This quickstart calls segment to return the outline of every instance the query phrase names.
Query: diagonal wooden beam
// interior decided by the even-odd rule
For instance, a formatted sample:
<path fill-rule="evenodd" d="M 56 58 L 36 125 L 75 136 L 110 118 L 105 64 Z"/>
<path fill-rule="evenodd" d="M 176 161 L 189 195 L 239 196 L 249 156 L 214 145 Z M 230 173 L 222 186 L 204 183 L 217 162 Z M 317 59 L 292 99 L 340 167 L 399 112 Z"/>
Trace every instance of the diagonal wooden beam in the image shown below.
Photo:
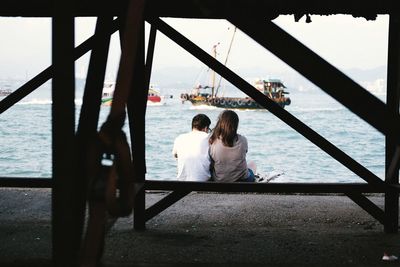
<path fill-rule="evenodd" d="M 149 37 L 148 45 L 147 50 L 147 54 L 145 68 L 145 88 L 148 92 L 148 90 L 150 84 L 152 69 L 153 60 L 155 44 L 156 39 L 156 35 L 157 29 L 153 26 L 151 26 Z"/>
<path fill-rule="evenodd" d="M 145 214 L 145 220 L 147 221 L 151 219 L 184 197 L 190 193 L 192 191 L 179 190 L 178 191 L 174 191 L 170 193 L 166 196 L 154 204 L 150 207 L 146 209 Z"/>
<path fill-rule="evenodd" d="M 7 110 L 12 106 L 34 91 L 36 89 L 53 77 L 53 66 L 51 65 L 23 85 L 12 93 L 0 101 L 0 114 Z M 74 60 L 78 59 L 91 50 L 94 44 L 95 36 L 92 36 L 75 48 L 74 53 Z M 119 27 L 120 23 L 120 19 L 114 19 L 111 29 L 108 33 L 110 35 L 116 31 Z"/>
<path fill-rule="evenodd" d="M 127 15 L 124 19 L 125 19 L 123 27 L 125 27 L 122 38 L 121 46 L 121 55 L 113 98 L 113 104 L 111 108 L 108 120 L 114 120 L 123 122 L 125 118 L 125 106 L 126 100 L 131 96 L 131 91 L 122 89 L 123 88 L 130 88 L 135 87 L 134 83 L 136 82 L 133 76 L 135 74 L 137 66 L 137 62 L 136 58 L 141 46 L 142 37 L 143 17 L 145 2 L 144 0 L 129 1 Z M 143 64 L 144 66 L 144 59 Z"/>
<path fill-rule="evenodd" d="M 294 38 L 272 22 L 267 20 L 253 19 L 246 19 L 232 18 L 230 21 L 245 33 L 307 78 L 331 96 L 344 105 L 351 111 L 360 117 L 378 130 L 386 135 L 390 132 L 394 132 L 398 136 L 400 136 L 400 114 L 392 114 L 384 103 L 319 56 L 300 42 Z M 400 143 L 400 138 L 397 138 L 397 143 Z"/>
<path fill-rule="evenodd" d="M 77 133 L 78 138 L 85 144 L 90 136 L 97 131 L 100 109 L 102 93 L 103 88 L 110 42 L 110 32 L 112 25 L 112 17 L 108 16 L 100 16 L 97 21 L 92 47 L 92 51 L 89 63 L 82 103 Z"/>
<path fill-rule="evenodd" d="M 109 33 L 113 19 L 111 16 L 100 16 L 97 20 L 95 32 L 93 48 L 91 53 L 83 98 L 78 126 L 76 135 L 77 139 L 77 143 L 76 158 L 78 159 L 77 174 L 80 184 L 75 190 L 75 197 L 81 204 L 77 212 L 81 223 L 80 236 L 83 236 L 83 229 L 86 207 L 86 202 L 88 195 L 88 185 L 94 177 L 88 177 L 88 172 L 87 167 L 89 155 L 88 150 L 93 141 L 94 135 L 97 131 L 100 109 L 103 86 L 107 63 L 111 35 Z"/>
<path fill-rule="evenodd" d="M 356 161 L 320 135 L 270 99 L 254 88 L 254 87 L 211 56 L 181 34 L 157 17 L 149 20 L 149 22 L 157 27 L 157 29 L 200 60 L 205 64 L 217 72 L 227 80 L 256 101 L 261 105 L 302 135 L 345 166 L 366 181 L 371 184 L 378 187 L 386 187 L 385 183 L 378 177 Z"/>
<path fill-rule="evenodd" d="M 384 211 L 366 197 L 360 193 L 352 192 L 346 193 L 346 195 L 354 202 L 366 211 L 373 217 L 377 220 L 382 224 L 384 224 L 385 219 L 385 215 Z"/>

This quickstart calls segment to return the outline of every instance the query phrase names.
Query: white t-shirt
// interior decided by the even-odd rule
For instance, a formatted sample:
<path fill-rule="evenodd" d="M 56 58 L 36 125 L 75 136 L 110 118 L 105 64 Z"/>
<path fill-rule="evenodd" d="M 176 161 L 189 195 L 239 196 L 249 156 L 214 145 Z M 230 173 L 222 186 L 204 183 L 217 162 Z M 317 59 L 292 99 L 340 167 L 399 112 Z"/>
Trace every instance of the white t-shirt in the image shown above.
<path fill-rule="evenodd" d="M 209 147 L 208 139 L 209 135 L 203 131 L 193 130 L 191 132 L 179 135 L 175 140 L 173 149 L 172 153 L 177 156 L 178 166 L 178 170 L 177 179 L 181 181 L 205 181 L 209 180 L 211 176 L 210 171 L 210 158 L 208 153 Z"/>

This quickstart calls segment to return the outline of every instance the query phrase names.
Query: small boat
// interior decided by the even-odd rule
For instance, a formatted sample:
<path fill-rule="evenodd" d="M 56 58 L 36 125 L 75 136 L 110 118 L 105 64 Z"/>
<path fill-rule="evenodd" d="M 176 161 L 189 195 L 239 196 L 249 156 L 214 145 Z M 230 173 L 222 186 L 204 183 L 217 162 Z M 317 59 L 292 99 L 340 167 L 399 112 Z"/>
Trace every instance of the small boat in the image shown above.
<path fill-rule="evenodd" d="M 102 102 L 101 100 L 102 105 L 109 106 L 111 106 L 113 97 L 113 95 L 115 88 L 115 82 L 105 82 L 103 87 L 102 96 Z"/>
<path fill-rule="evenodd" d="M 220 108 L 235 109 L 265 109 L 260 105 L 256 101 L 249 97 L 219 97 L 214 94 L 214 91 L 212 86 L 201 87 L 201 85 L 197 85 L 194 89 L 191 94 L 184 93 L 180 95 L 182 102 L 189 101 L 195 106 L 204 105 L 212 106 Z M 291 101 L 289 97 L 285 95 L 289 93 L 284 89 L 286 88 L 282 81 L 278 79 L 259 79 L 254 83 L 254 87 L 272 100 L 283 108 L 287 105 L 290 105 Z"/>
<path fill-rule="evenodd" d="M 6 96 L 10 95 L 13 91 L 11 89 L 9 85 L 7 85 L 5 86 L 0 88 L 0 97 Z"/>
<path fill-rule="evenodd" d="M 115 88 L 115 82 L 105 82 L 104 85 L 102 95 L 102 105 L 109 106 L 111 106 L 112 102 L 112 100 Z M 148 104 L 163 104 L 166 97 L 171 98 L 172 98 L 172 94 L 171 96 L 161 96 L 160 94 L 160 90 L 156 89 L 154 85 L 150 85 L 150 87 L 148 93 L 148 98 L 147 100 Z"/>
<path fill-rule="evenodd" d="M 164 99 L 160 96 L 160 94 L 159 90 L 156 90 L 151 84 L 148 93 L 148 102 L 155 103 L 162 103 L 160 102 Z"/>

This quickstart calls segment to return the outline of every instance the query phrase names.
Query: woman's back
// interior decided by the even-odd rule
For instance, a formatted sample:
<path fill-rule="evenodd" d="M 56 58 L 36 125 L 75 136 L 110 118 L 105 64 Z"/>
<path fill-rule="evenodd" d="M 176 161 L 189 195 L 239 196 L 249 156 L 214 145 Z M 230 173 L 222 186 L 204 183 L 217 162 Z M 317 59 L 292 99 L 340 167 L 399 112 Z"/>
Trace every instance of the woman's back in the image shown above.
<path fill-rule="evenodd" d="M 232 147 L 226 146 L 222 143 L 221 139 L 216 139 L 210 146 L 210 154 L 212 161 L 212 176 L 215 181 L 224 182 L 233 182 L 239 180 L 243 180 L 247 178 L 249 174 L 246 161 L 246 155 L 248 148 L 247 140 L 245 137 L 238 134 L 237 139 L 234 143 Z"/>

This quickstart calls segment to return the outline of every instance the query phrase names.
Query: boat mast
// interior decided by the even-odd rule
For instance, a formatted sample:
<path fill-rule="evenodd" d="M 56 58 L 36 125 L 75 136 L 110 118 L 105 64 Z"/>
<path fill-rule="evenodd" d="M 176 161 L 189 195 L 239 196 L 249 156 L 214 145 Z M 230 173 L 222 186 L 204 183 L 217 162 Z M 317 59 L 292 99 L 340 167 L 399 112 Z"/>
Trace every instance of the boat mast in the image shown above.
<path fill-rule="evenodd" d="M 224 66 L 226 66 L 232 46 L 234 39 L 237 28 L 236 25 L 234 28 L 232 37 L 230 42 L 228 51 L 225 59 Z M 215 95 L 219 94 L 218 93 L 218 89 L 219 89 L 221 84 L 222 76 L 220 76 L 218 84 Z"/>
<path fill-rule="evenodd" d="M 215 79 L 215 75 L 216 75 L 214 70 L 212 70 L 212 92 L 211 96 L 214 97 Z M 212 55 L 216 60 L 217 54 L 217 49 L 216 49 L 219 44 L 220 43 L 218 43 L 214 45 L 212 51 Z"/>

